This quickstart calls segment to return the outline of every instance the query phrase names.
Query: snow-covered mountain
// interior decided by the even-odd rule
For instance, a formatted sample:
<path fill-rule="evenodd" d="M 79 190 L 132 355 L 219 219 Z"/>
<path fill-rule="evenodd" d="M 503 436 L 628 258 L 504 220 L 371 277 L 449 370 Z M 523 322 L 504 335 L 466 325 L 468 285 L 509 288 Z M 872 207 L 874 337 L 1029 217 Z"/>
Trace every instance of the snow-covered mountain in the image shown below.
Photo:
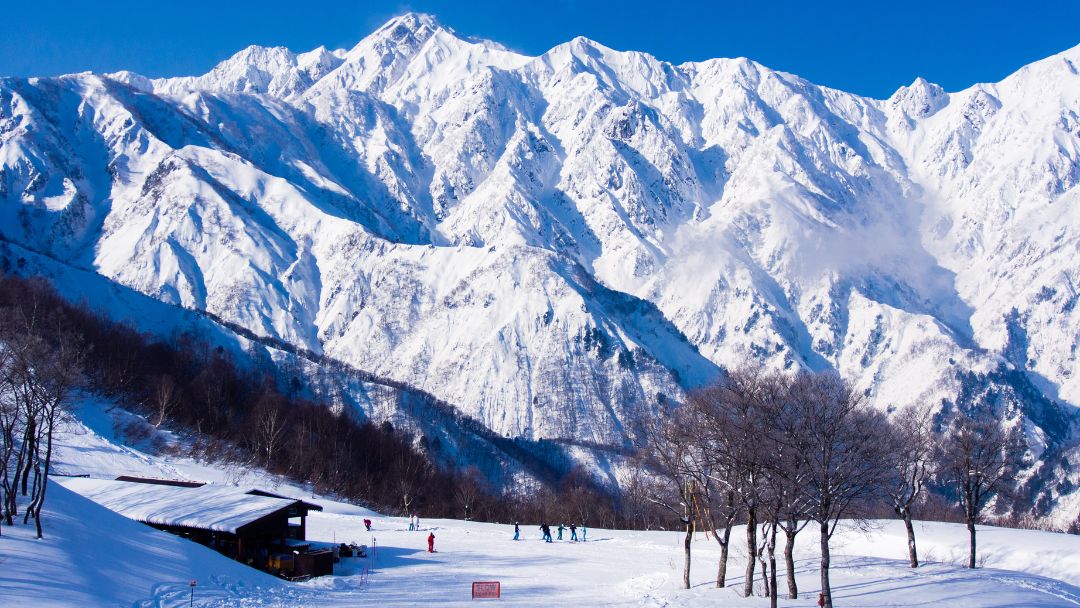
<path fill-rule="evenodd" d="M 1080 509 L 1078 440 L 1080 300 L 1080 46 L 1026 67 L 1000 82 L 951 93 L 921 79 L 881 101 L 822 87 L 743 58 L 676 65 L 577 38 L 534 58 L 490 42 L 463 37 L 424 14 L 394 18 L 348 51 L 248 47 L 202 76 L 152 80 L 131 73 L 0 80 L 0 238 L 105 277 L 165 302 L 210 312 L 224 320 L 433 393 L 501 435 L 614 445 L 630 442 L 640 421 L 725 368 L 751 364 L 777 369 L 838 369 L 882 408 L 961 407 L 989 399 L 1007 424 L 1024 424 L 1032 451 L 1031 497 L 1061 516 Z"/>

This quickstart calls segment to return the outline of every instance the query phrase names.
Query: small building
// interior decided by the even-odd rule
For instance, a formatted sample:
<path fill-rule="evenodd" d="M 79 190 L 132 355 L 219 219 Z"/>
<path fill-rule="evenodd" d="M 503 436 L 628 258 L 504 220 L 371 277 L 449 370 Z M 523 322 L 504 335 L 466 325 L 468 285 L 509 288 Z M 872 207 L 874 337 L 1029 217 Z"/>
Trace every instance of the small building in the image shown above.
<path fill-rule="evenodd" d="M 323 510 L 318 505 L 260 490 L 191 482 L 179 482 L 125 476 L 116 480 L 73 478 L 63 482 L 66 487 L 122 515 L 151 526 L 198 542 L 240 562 L 283 576 L 293 577 L 319 576 L 333 572 L 333 555 L 329 549 L 313 549 L 306 541 L 306 518 L 309 512 Z M 280 567 L 283 562 L 289 562 L 289 568 Z"/>

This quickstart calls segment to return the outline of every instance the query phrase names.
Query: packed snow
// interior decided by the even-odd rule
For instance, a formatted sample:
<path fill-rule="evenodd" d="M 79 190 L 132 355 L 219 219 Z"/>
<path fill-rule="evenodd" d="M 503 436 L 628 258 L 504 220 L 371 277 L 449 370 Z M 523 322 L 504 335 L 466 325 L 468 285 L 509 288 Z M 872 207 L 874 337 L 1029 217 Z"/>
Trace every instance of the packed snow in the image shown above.
<path fill-rule="evenodd" d="M 389 606 L 471 605 L 471 582 L 499 580 L 504 603 L 523 606 L 559 604 L 586 606 L 762 606 L 768 600 L 740 597 L 745 551 L 737 546 L 732 552 L 727 589 L 715 589 L 717 544 L 699 535 L 693 543 L 692 590 L 681 590 L 682 533 L 587 529 L 585 542 L 541 542 L 535 521 L 523 525 L 523 539 L 515 542 L 511 525 L 422 519 L 420 531 L 409 531 L 407 518 L 378 516 L 321 498 L 327 512 L 309 516 L 308 540 L 369 544 L 369 558 L 343 558 L 334 575 L 291 584 L 238 564 L 202 546 L 123 518 L 55 484 L 45 515 L 45 540 L 33 540 L 31 527 L 4 528 L 4 601 L 30 606 L 183 606 L 189 599 L 189 580 L 196 579 L 195 606 L 351 606 L 360 603 Z M 979 527 L 981 567 L 973 572 L 960 565 L 966 558 L 966 529 L 954 524 L 917 523 L 916 530 L 925 564 L 915 571 L 906 566 L 906 538 L 900 522 L 874 522 L 868 531 L 846 529 L 838 533 L 833 554 L 832 586 L 837 606 L 881 606 L 944 605 L 969 607 L 1080 606 L 1080 537 L 1051 533 Z M 816 541 L 806 532 L 797 539 L 797 576 L 803 600 L 781 600 L 781 606 L 814 606 L 818 587 Z M 428 533 L 435 533 L 435 554 L 425 551 Z M 362 519 L 373 519 L 373 531 L 365 531 Z M 737 527 L 732 538 L 739 539 L 743 530 Z"/>
<path fill-rule="evenodd" d="M 44 515 L 45 539 L 34 540 L 32 526 L 5 527 L 0 542 L 1 577 L 5 603 L 20 606 L 184 606 L 192 597 L 189 582 L 195 579 L 194 606 L 237 606 L 474 605 L 470 595 L 472 581 L 500 581 L 503 603 L 521 606 L 560 604 L 590 606 L 762 606 L 767 599 L 740 597 L 745 551 L 739 544 L 743 528 L 735 528 L 727 589 L 715 589 L 718 544 L 700 534 L 693 541 L 692 590 L 680 589 L 683 533 L 675 531 L 628 531 L 578 528 L 584 541 L 541 542 L 537 522 L 522 522 L 522 540 L 513 541 L 513 525 L 425 518 L 420 512 L 420 530 L 410 531 L 407 518 L 385 516 L 323 496 L 309 497 L 304 490 L 253 470 L 238 478 L 230 468 L 120 445 L 112 429 L 125 426 L 125 413 L 89 402 L 81 411 L 100 432 L 72 420 L 58 437 L 58 456 L 67 474 L 90 474 L 96 479 L 55 478 Z M 864 529 L 845 525 L 833 543 L 833 591 L 838 606 L 937 606 L 991 607 L 1080 605 L 1080 536 L 979 526 L 980 568 L 972 572 L 961 565 L 966 558 L 966 529 L 954 524 L 916 523 L 916 532 L 924 565 L 914 571 L 906 565 L 906 537 L 900 521 L 876 521 Z M 370 546 L 368 558 L 343 558 L 334 575 L 292 584 L 240 565 L 207 548 L 125 518 L 70 490 L 92 489 L 120 474 L 154 474 L 181 479 L 199 478 L 242 487 L 261 485 L 278 493 L 315 502 L 326 510 L 308 515 L 308 540 L 329 543 L 353 542 Z M 801 600 L 781 599 L 781 606 L 814 606 L 818 587 L 816 539 L 806 530 L 797 538 L 796 555 Z M 436 535 L 434 554 L 425 549 L 429 533 Z M 373 529 L 366 532 L 363 519 L 372 519 Z"/>

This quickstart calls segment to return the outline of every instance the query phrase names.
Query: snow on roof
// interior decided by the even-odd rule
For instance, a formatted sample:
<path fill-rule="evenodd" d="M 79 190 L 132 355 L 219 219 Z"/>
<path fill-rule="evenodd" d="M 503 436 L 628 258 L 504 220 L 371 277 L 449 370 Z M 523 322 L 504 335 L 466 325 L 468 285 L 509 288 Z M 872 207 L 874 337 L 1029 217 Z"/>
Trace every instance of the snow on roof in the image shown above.
<path fill-rule="evenodd" d="M 300 501 L 289 499 L 247 494 L 246 489 L 208 484 L 200 487 L 179 487 L 101 479 L 73 478 L 60 482 L 66 487 L 128 518 L 150 524 L 187 527 L 234 533 L 240 528 Z"/>

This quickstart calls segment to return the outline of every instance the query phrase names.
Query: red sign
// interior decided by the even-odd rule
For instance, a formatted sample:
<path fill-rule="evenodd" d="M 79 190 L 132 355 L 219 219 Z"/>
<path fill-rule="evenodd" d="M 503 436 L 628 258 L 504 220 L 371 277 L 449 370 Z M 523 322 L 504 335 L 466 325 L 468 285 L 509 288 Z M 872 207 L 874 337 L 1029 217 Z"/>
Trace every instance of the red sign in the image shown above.
<path fill-rule="evenodd" d="M 501 585 L 497 580 L 492 582 L 472 582 L 472 599 L 499 599 L 501 596 Z"/>

